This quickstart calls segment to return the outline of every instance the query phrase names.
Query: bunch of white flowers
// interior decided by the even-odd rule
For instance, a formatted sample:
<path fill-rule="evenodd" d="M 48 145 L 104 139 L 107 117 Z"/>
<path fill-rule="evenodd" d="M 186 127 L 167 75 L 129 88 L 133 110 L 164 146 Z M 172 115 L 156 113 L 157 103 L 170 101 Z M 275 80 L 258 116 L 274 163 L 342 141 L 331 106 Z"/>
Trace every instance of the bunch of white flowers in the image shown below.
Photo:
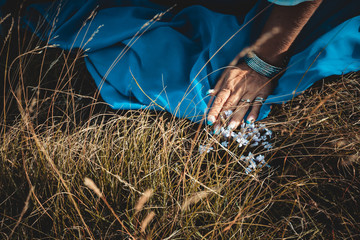
<path fill-rule="evenodd" d="M 266 128 L 264 124 L 259 124 L 251 123 L 249 124 L 243 123 L 239 131 L 237 132 L 226 129 L 222 127 L 219 132 L 213 134 L 219 134 L 225 139 L 220 143 L 224 148 L 228 148 L 230 141 L 235 141 L 238 145 L 239 148 L 247 147 L 251 148 L 260 147 L 262 146 L 264 149 L 269 150 L 272 148 L 272 144 L 269 142 L 272 137 L 272 131 Z M 240 159 L 244 163 L 245 167 L 245 173 L 248 174 L 255 170 L 264 166 L 271 167 L 266 163 L 264 155 L 259 154 L 255 156 L 253 153 L 249 152 L 247 156 L 241 156 Z M 208 145 L 200 145 L 199 150 L 200 154 L 205 153 L 203 152 L 209 153 L 214 148 Z"/>

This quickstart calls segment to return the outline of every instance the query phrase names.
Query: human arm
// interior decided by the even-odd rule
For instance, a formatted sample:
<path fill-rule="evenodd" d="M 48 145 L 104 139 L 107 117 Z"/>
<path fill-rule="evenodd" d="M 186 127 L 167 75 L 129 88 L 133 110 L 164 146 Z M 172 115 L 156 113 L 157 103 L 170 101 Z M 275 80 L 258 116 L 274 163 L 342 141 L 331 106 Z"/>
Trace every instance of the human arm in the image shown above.
<path fill-rule="evenodd" d="M 243 104 L 242 99 L 249 99 L 252 103 L 256 97 L 266 98 L 272 91 L 275 86 L 274 81 L 258 73 L 243 62 L 233 68 L 225 71 L 221 78 L 218 81 L 211 95 L 216 96 L 213 105 L 208 114 L 208 124 L 219 122 L 219 114 L 228 110 L 233 110 L 234 112 L 228 126 L 234 130 L 240 124 L 249 108 L 250 104 Z M 321 4 L 322 0 L 317 0 L 309 2 L 304 2 L 295 6 L 274 6 L 260 37 L 271 34 L 275 28 L 281 29 L 280 31 L 255 48 L 254 53 L 265 62 L 274 66 L 280 66 L 286 57 L 290 47 L 300 32 L 316 10 Z M 254 104 L 247 118 L 247 121 L 252 121 L 256 119 L 260 110 L 261 104 Z"/>

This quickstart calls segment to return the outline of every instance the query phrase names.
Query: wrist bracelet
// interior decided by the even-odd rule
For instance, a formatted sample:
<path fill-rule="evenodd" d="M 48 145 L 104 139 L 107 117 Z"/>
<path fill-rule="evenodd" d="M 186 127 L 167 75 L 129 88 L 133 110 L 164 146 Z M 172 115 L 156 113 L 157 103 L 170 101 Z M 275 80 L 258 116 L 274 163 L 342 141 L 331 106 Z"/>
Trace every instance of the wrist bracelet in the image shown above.
<path fill-rule="evenodd" d="M 256 72 L 268 78 L 272 78 L 281 72 L 284 68 L 274 66 L 260 59 L 254 52 L 250 52 L 243 58 L 246 64 L 252 69 Z"/>

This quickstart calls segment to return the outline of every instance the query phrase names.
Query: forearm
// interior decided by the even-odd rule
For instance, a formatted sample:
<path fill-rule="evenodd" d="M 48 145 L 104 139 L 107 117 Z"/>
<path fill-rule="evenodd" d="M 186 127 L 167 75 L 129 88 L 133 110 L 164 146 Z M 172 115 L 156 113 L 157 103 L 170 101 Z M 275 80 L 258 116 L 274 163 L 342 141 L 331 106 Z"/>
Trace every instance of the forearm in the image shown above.
<path fill-rule="evenodd" d="M 321 4 L 322 0 L 316 0 L 312 2 L 305 2 L 295 6 L 274 6 L 267 22 L 263 29 L 262 34 L 268 34 L 272 32 L 274 28 L 279 28 L 280 31 L 261 45 L 257 47 L 256 54 L 262 59 L 270 64 L 277 66 L 281 66 L 284 58 L 293 42 L 316 10 Z"/>
<path fill-rule="evenodd" d="M 212 106 L 208 113 L 208 120 L 210 125 L 218 121 L 215 129 L 220 126 L 219 115 L 223 112 L 230 110 L 235 110 L 228 125 L 229 129 L 233 129 L 237 128 L 250 108 L 246 121 L 251 122 L 258 118 L 262 103 L 271 93 L 275 85 L 275 81 L 268 81 L 282 68 L 273 68 L 276 66 L 281 67 L 284 59 L 290 47 L 305 25 L 322 2 L 322 0 L 316 0 L 312 2 L 305 2 L 298 5 L 289 7 L 279 6 L 274 6 L 266 24 L 263 29 L 262 33 L 258 40 L 252 46 L 242 51 L 253 51 L 259 58 L 248 56 L 243 61 L 239 62 L 236 68 L 228 68 L 217 83 L 212 94 L 216 96 Z M 280 30 L 275 33 L 274 29 Z M 254 59 L 258 59 L 255 64 Z M 239 57 L 244 53 L 242 52 Z"/>

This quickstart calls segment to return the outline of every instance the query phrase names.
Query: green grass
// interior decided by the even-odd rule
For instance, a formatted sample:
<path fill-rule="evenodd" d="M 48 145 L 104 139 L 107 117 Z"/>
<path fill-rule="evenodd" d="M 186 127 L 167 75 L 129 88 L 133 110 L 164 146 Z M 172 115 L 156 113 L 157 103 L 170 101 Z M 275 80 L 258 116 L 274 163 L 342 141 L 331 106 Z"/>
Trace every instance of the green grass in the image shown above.
<path fill-rule="evenodd" d="M 131 236 L 137 239 L 358 239 L 360 235 L 360 184 L 359 180 L 360 122 L 360 77 L 354 73 L 321 81 L 303 94 L 287 104 L 275 105 L 270 116 L 263 122 L 275 133 L 273 149 L 266 153 L 271 169 L 262 169 L 254 174 L 246 175 L 239 161 L 241 151 L 232 146 L 227 152 L 220 145 L 218 140 L 207 133 L 208 129 L 184 119 L 178 119 L 166 113 L 147 111 L 112 111 L 96 97 L 97 93 L 83 63 L 81 52 L 69 54 L 58 49 L 46 48 L 41 52 L 35 50 L 36 40 L 13 32 L 1 54 L 1 71 L 6 79 L 1 93 L 4 104 L 1 112 L 0 165 L 0 237 L 14 239 L 126 239 Z M 199 154 L 198 145 L 210 141 L 215 150 L 207 154 Z M 92 179 L 97 187 L 83 184 L 86 177 Z M 18 44 L 18 39 L 29 39 Z M 95 194 L 96 188 L 102 193 Z M 150 221 L 144 223 L 146 216 Z"/>

